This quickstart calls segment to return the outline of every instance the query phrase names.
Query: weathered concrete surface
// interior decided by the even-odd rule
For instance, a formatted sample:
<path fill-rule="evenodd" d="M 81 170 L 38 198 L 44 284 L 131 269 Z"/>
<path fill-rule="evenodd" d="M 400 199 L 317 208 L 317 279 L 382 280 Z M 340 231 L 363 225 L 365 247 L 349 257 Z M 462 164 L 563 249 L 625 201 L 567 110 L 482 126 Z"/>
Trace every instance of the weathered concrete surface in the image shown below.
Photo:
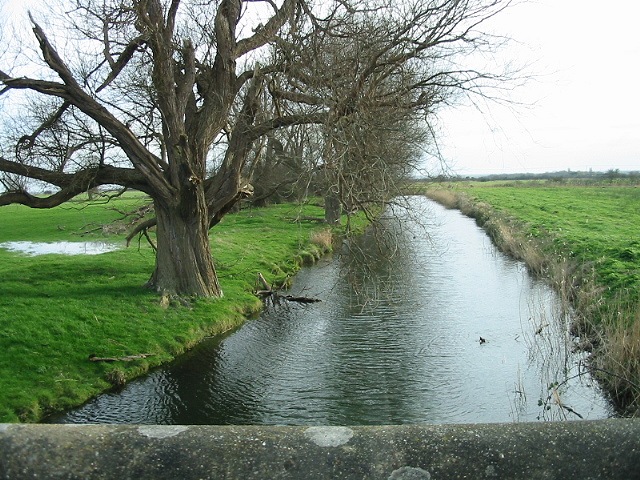
<path fill-rule="evenodd" d="M 38 478 L 121 479 L 392 479 L 398 480 L 483 478 L 516 479 L 640 479 L 640 420 L 620 419 L 586 422 L 471 425 L 424 425 L 364 427 L 185 426 L 23 425 L 0 425 L 0 479 Z"/>

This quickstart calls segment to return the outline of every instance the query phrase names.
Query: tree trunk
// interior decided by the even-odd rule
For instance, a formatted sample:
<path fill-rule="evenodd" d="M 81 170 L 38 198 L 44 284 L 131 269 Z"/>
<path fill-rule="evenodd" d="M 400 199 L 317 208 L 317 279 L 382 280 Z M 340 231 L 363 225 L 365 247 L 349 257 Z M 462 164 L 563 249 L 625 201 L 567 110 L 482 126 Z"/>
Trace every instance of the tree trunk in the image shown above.
<path fill-rule="evenodd" d="M 326 194 L 324 199 L 325 203 L 325 220 L 327 224 L 332 225 L 339 225 L 340 223 L 342 210 L 339 195 L 330 188 Z"/>
<path fill-rule="evenodd" d="M 192 295 L 204 297 L 221 297 L 222 295 L 211 253 L 209 241 L 209 221 L 203 195 L 196 194 L 182 200 L 178 206 L 167 206 L 159 202 L 154 202 L 157 219 L 157 246 L 155 270 L 147 285 L 159 292 L 180 295 Z"/>

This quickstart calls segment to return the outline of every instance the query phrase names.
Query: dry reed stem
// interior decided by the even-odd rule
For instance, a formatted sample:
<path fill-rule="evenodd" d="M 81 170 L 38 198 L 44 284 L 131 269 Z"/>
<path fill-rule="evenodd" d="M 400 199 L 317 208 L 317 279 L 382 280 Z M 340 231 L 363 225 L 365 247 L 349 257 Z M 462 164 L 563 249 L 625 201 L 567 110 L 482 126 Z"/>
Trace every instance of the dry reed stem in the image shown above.
<path fill-rule="evenodd" d="M 603 322 L 600 345 L 594 358 L 594 364 L 597 368 L 598 377 L 617 402 L 623 405 L 628 405 L 626 414 L 637 416 L 640 410 L 640 306 L 638 306 L 636 313 L 630 324 L 623 316 L 623 312 L 612 312 L 609 319 Z"/>
<path fill-rule="evenodd" d="M 324 251 L 327 251 L 331 249 L 333 240 L 333 236 L 330 229 L 324 229 L 326 230 L 317 231 L 310 233 L 310 242 L 315 245 L 319 247 Z"/>

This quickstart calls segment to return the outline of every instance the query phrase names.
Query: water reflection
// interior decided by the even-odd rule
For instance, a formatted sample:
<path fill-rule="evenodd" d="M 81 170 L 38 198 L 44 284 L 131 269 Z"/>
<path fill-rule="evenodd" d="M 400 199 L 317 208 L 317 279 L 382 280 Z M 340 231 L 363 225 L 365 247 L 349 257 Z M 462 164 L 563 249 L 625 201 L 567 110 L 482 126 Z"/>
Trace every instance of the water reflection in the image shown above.
<path fill-rule="evenodd" d="M 284 424 L 315 425 L 499 422 L 553 418 L 578 418 L 572 411 L 590 419 L 610 416 L 609 406 L 584 374 L 564 384 L 564 379 L 577 373 L 579 359 L 566 348 L 566 332 L 559 300 L 542 282 L 530 279 L 522 265 L 497 253 L 484 233 L 469 219 L 420 197 L 411 199 L 411 211 L 397 209 L 395 214 L 404 220 L 387 219 L 386 229 L 370 233 L 344 252 L 298 274 L 291 294 L 322 298 L 322 303 L 276 305 L 228 336 L 207 341 L 175 363 L 127 386 L 121 393 L 104 395 L 82 408 L 51 421 L 80 422 L 188 424 Z M 549 390 L 548 385 L 558 382 L 562 388 Z"/>

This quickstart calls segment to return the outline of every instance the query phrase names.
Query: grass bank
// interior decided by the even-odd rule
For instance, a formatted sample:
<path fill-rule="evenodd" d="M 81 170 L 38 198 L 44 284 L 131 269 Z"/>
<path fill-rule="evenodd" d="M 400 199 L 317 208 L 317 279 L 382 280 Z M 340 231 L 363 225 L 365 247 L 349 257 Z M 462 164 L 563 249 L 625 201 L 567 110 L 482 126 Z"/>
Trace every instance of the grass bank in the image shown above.
<path fill-rule="evenodd" d="M 426 188 L 426 195 L 450 208 L 456 208 L 475 219 L 489 234 L 502 251 L 525 262 L 532 273 L 547 279 L 575 311 L 574 331 L 583 336 L 583 346 L 593 351 L 591 363 L 594 374 L 618 406 L 628 415 L 637 415 L 640 411 L 640 188 L 608 186 L 553 186 L 532 182 L 521 184 L 511 182 L 510 186 L 471 184 L 445 184 Z"/>
<path fill-rule="evenodd" d="M 220 300 L 189 300 L 174 304 L 162 303 L 158 296 L 142 287 L 152 273 L 155 253 L 145 241 L 109 253 L 71 256 L 55 254 L 32 256 L 0 249 L 0 422 L 36 422 L 48 413 L 79 405 L 91 397 L 172 359 L 205 337 L 231 329 L 259 310 L 262 302 L 252 294 L 258 271 L 272 284 L 284 283 L 304 262 L 311 262 L 330 249 L 330 234 L 316 223 L 299 219 L 323 216 L 323 209 L 314 206 L 278 205 L 266 208 L 245 210 L 228 216 L 211 231 L 212 248 L 224 294 Z M 100 227 L 121 218 L 120 212 L 142 205 L 144 198 L 130 195 L 107 204 L 70 203 L 52 210 L 34 210 L 19 206 L 0 207 L 0 242 L 17 241 L 51 242 L 60 241 L 105 241 L 124 245 L 126 230 Z M 142 354 L 152 355 L 130 362 L 102 363 L 87 360 L 91 354 L 101 357 L 119 357 Z"/>

